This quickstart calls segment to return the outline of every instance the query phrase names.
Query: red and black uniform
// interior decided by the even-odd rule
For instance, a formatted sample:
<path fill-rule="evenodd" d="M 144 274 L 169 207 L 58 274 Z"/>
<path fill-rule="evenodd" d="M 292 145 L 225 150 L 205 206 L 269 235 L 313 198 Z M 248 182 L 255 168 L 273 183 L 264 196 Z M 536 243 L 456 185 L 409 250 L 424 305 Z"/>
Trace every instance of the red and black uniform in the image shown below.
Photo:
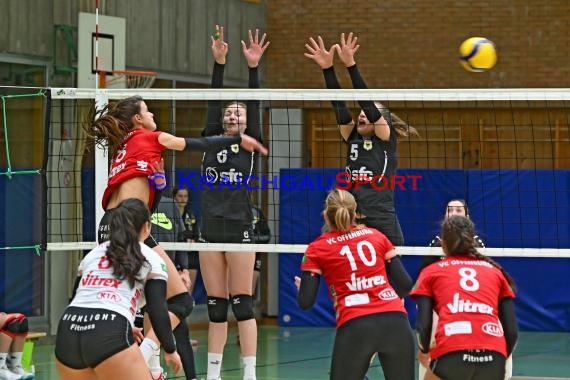
<path fill-rule="evenodd" d="M 10 313 L 0 312 L 0 315 L 6 315 L 3 325 L 0 325 L 0 333 L 6 334 L 12 338 L 19 336 L 26 337 L 28 334 L 29 329 L 28 324 L 28 320 L 24 314 L 16 313 Z"/>
<path fill-rule="evenodd" d="M 331 379 L 362 379 L 367 371 L 370 359 L 374 353 L 378 353 L 386 379 L 414 379 L 414 339 L 401 298 L 412 286 L 411 280 L 397 257 L 387 261 L 384 256 L 395 248 L 385 235 L 372 228 L 355 228 L 348 232 L 332 231 L 323 234 L 308 246 L 300 268 L 304 271 L 298 299 L 305 298 L 305 282 L 310 282 L 313 271 L 320 271 L 326 282 L 334 303 L 337 323 L 337 331 L 333 353 L 331 371 Z M 299 301 L 301 307 L 305 308 L 304 302 Z"/>
<path fill-rule="evenodd" d="M 108 183 L 103 196 L 102 203 L 103 210 L 106 210 L 111 196 L 119 185 L 130 179 L 138 177 L 147 177 L 153 173 L 152 165 L 160 161 L 162 152 L 167 148 L 158 142 L 158 137 L 163 132 L 149 131 L 145 129 L 137 128 L 128 133 L 121 147 L 114 156 L 110 165 Z M 155 195 L 155 189 L 150 185 L 150 190 L 149 199 L 147 204 L 150 210 L 152 207 Z"/>
<path fill-rule="evenodd" d="M 98 244 L 109 240 L 109 226 L 113 210 L 107 208 L 112 194 L 115 192 L 119 185 L 128 180 L 138 177 L 143 177 L 148 178 L 153 172 L 152 165 L 160 161 L 162 152 L 167 148 L 158 142 L 158 137 L 163 132 L 151 131 L 141 128 L 137 128 L 128 133 L 121 146 L 113 157 L 109 171 L 108 185 L 104 192 L 102 200 L 102 206 L 105 212 L 99 224 L 98 231 Z M 149 186 L 149 198 L 147 204 L 151 212 L 158 202 L 155 203 L 155 197 L 157 192 L 154 186 Z M 152 248 L 159 245 L 151 235 L 145 242 L 148 246 Z"/>
<path fill-rule="evenodd" d="M 502 327 L 511 328 L 512 322 L 505 322 L 501 309 L 501 299 L 513 300 L 515 296 L 501 270 L 490 263 L 472 256 L 463 255 L 447 257 L 429 266 L 422 270 L 411 296 L 415 298 L 426 297 L 432 301 L 433 309 L 439 317 L 435 339 L 436 345 L 429 351 L 432 361 L 430 365 L 436 375 L 448 379 L 447 371 L 457 372 L 462 366 L 461 374 L 481 372 L 481 378 L 494 379 L 503 379 L 506 358 L 511 352 L 513 344 L 508 344 Z M 429 337 L 424 337 L 423 331 L 428 329 L 427 325 L 418 330 L 420 341 L 429 341 Z M 424 324 L 423 317 L 428 313 L 418 309 L 418 322 L 420 326 Z M 463 365 L 457 365 L 458 359 Z M 428 328 L 431 332 L 431 321 Z"/>

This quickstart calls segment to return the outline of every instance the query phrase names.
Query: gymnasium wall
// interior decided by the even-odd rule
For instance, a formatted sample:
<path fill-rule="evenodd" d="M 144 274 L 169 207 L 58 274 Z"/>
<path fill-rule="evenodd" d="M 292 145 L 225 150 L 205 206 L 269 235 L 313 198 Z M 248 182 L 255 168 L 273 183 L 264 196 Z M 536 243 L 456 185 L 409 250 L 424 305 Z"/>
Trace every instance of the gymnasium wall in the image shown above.
<path fill-rule="evenodd" d="M 566 16 L 570 10 L 570 2 L 563 0 L 542 1 L 538 0 L 520 1 L 469 2 L 448 0 L 437 1 L 315 0 L 311 1 L 293 0 L 272 0 L 267 3 L 267 25 L 271 45 L 267 53 L 267 86 L 273 88 L 324 88 L 323 77 L 317 65 L 303 56 L 308 37 L 322 35 L 327 48 L 338 41 L 341 32 L 355 32 L 361 47 L 355 58 L 370 88 L 537 88 L 548 87 L 561 88 L 570 86 L 570 67 L 560 63 L 568 60 L 570 40 L 570 28 Z M 494 41 L 498 50 L 498 61 L 496 67 L 488 73 L 470 73 L 461 68 L 458 58 L 458 49 L 461 42 L 470 36 L 484 36 Z M 336 70 L 343 87 L 347 88 L 351 85 L 346 71 L 337 58 Z"/>
<path fill-rule="evenodd" d="M 427 246 L 439 229 L 448 199 L 465 198 L 469 205 L 472 219 L 476 224 L 478 233 L 489 248 L 568 248 L 570 244 L 570 170 L 447 170 L 399 169 L 398 175 L 420 175 L 416 190 L 396 190 L 396 205 L 407 246 Z M 570 268 L 570 259 L 546 258 L 498 258 L 498 262 L 514 277 L 518 287 L 516 305 L 520 329 L 531 331 L 568 331 L 570 327 L 570 297 L 565 279 Z M 321 214 L 327 191 L 316 186 L 280 192 L 280 243 L 307 244 L 319 235 L 323 223 Z M 280 254 L 279 259 L 279 324 L 289 326 L 315 326 L 334 325 L 334 316 L 326 285 L 322 282 L 317 303 L 309 312 L 301 311 L 296 302 L 297 291 L 292 279 L 300 273 L 301 254 Z M 281 171 L 281 176 L 291 176 L 293 184 L 309 180 L 316 185 L 323 176 L 334 176 L 340 169 L 290 169 Z M 400 250 L 407 270 L 415 281 L 421 258 L 416 256 L 406 256 L 405 250 Z M 415 322 L 415 305 L 408 299 L 406 304 L 413 325 Z"/>
<path fill-rule="evenodd" d="M 247 29 L 266 29 L 265 16 L 266 6 L 264 1 L 256 3 L 234 0 L 195 0 L 189 1 L 124 0 L 120 1 L 100 1 L 99 15 L 126 18 L 126 66 L 130 69 L 161 71 L 162 78 L 175 79 L 192 83 L 209 83 L 213 61 L 210 48 L 212 35 L 216 24 L 225 26 L 227 40 L 230 45 L 226 75 L 227 83 L 244 83 L 247 79 L 247 64 L 241 52 L 240 39 L 247 39 Z M 56 75 L 49 79 L 51 84 L 73 87 L 78 86 L 74 78 L 77 67 L 77 29 L 79 12 L 95 13 L 95 0 L 28 0 L 24 1 L 0 1 L 0 63 L 3 55 L 48 58 L 54 62 L 53 70 Z M 55 26 L 65 27 L 69 31 L 67 35 Z"/>

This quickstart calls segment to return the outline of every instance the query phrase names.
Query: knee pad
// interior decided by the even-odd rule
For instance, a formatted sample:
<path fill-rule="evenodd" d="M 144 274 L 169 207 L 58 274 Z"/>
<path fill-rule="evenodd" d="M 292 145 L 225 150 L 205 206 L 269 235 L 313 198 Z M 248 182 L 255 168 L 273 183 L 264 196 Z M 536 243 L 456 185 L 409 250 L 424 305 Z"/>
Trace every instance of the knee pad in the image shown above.
<path fill-rule="evenodd" d="M 194 301 L 189 293 L 186 292 L 172 297 L 167 300 L 168 310 L 178 317 L 181 323 L 184 322 L 185 318 L 192 312 L 194 305 Z"/>
<path fill-rule="evenodd" d="M 7 318 L 4 324 L 0 329 L 4 333 L 12 337 L 19 336 L 26 336 L 29 330 L 27 318 L 22 314 L 15 314 Z"/>
<path fill-rule="evenodd" d="M 233 312 L 237 321 L 243 321 L 247 320 L 254 319 L 253 306 L 253 301 L 251 295 L 240 294 L 242 295 L 236 295 L 231 297 L 231 303 Z"/>
<path fill-rule="evenodd" d="M 227 298 L 213 297 L 207 296 L 207 306 L 209 318 L 211 322 L 218 323 L 222 323 L 227 322 L 227 317 L 229 300 Z"/>

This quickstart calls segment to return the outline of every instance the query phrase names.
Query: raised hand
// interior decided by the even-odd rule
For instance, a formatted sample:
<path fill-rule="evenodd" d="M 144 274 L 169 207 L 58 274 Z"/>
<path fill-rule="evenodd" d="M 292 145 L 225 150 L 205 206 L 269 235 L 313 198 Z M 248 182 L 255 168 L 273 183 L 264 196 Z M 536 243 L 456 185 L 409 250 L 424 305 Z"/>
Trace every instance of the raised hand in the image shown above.
<path fill-rule="evenodd" d="M 337 50 L 338 45 L 334 45 L 327 51 L 324 45 L 324 42 L 321 36 L 317 37 L 318 42 L 311 37 L 309 39 L 309 43 L 305 44 L 305 46 L 309 53 L 304 53 L 304 56 L 313 60 L 323 69 L 333 66 L 334 55 L 334 51 Z"/>
<path fill-rule="evenodd" d="M 251 30 L 248 31 L 249 37 L 249 48 L 243 40 L 241 42 L 243 53 L 248 63 L 248 67 L 253 68 L 257 67 L 262 56 L 266 49 L 270 43 L 269 41 L 265 42 L 266 34 L 267 33 L 263 33 L 260 41 L 259 37 L 259 31 L 257 28 L 255 31 L 255 35 L 253 35 Z"/>
<path fill-rule="evenodd" d="M 225 64 L 227 52 L 228 52 L 228 45 L 224 39 L 224 30 L 223 26 L 216 25 L 216 32 L 211 38 L 212 43 L 211 47 L 213 56 L 215 60 L 218 64 Z"/>
<path fill-rule="evenodd" d="M 340 40 L 340 45 L 336 44 L 338 56 L 347 68 L 356 64 L 354 57 L 354 55 L 360 47 L 357 43 L 357 37 L 350 32 L 345 40 L 345 33 L 341 33 Z"/>

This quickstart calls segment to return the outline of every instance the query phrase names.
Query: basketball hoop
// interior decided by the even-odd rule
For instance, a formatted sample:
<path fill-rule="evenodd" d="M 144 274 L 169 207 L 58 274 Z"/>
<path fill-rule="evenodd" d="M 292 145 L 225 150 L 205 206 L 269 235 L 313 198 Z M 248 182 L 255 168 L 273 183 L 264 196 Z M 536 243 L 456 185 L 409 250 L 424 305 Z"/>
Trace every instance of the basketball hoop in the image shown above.
<path fill-rule="evenodd" d="M 113 71 L 112 78 L 108 79 L 105 72 L 100 72 L 100 88 L 150 88 L 156 79 L 157 73 L 152 71 L 122 70 Z"/>

